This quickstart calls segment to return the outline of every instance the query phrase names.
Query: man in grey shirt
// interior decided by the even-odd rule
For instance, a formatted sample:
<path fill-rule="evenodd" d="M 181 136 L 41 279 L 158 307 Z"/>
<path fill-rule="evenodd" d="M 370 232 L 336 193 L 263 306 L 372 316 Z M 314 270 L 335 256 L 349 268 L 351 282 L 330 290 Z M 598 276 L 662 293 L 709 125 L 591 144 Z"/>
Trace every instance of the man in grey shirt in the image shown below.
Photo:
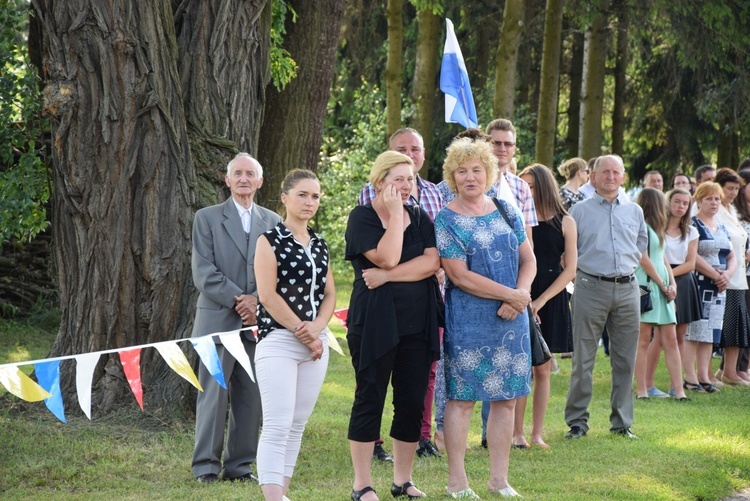
<path fill-rule="evenodd" d="M 640 306 L 638 285 L 634 272 L 647 245 L 647 232 L 641 208 L 627 199 L 619 190 L 625 178 L 623 161 L 618 155 L 608 155 L 597 158 L 591 177 L 595 179 L 596 191 L 591 198 L 578 203 L 571 208 L 570 214 L 576 220 L 578 235 L 578 267 L 572 301 L 574 349 L 570 385 L 565 412 L 565 419 L 570 428 L 565 438 L 579 438 L 587 433 L 589 416 L 588 406 L 592 396 L 593 372 L 599 338 L 605 326 L 609 331 L 612 377 L 610 432 L 632 438 L 637 438 L 630 431 L 633 419 L 633 403 L 632 384 L 639 329 Z"/>

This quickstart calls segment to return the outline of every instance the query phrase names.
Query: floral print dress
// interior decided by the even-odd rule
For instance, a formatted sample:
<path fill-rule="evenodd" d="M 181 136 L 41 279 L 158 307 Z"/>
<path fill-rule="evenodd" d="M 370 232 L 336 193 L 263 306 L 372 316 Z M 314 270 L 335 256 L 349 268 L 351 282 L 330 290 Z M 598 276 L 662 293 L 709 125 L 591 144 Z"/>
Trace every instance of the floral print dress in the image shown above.
<path fill-rule="evenodd" d="M 526 312 L 519 314 L 514 321 L 503 320 L 496 313 L 502 302 L 494 299 L 486 299 L 465 292 L 446 278 L 446 325 L 443 341 L 446 383 L 448 399 L 470 401 L 493 401 L 513 399 L 526 395 L 530 392 L 531 365 L 530 360 L 529 322 Z M 512 217 L 513 228 L 510 228 L 498 211 L 482 216 L 466 216 L 445 208 L 438 214 L 435 223 L 437 245 L 440 257 L 465 261 L 469 270 L 509 287 L 515 288 L 518 275 L 519 261 L 519 247 L 526 237 L 521 217 L 505 201 L 500 201 Z"/>

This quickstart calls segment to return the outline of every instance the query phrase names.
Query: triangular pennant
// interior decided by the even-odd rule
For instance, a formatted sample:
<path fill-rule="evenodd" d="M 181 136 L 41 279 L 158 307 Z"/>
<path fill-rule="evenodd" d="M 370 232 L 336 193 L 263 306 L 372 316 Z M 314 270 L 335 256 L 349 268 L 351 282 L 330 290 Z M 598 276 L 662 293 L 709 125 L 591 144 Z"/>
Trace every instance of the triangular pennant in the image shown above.
<path fill-rule="evenodd" d="M 141 380 L 140 361 L 140 356 L 141 348 L 135 348 L 137 349 L 125 350 L 118 352 L 123 368 L 125 374 L 131 389 L 142 411 L 143 409 L 143 396 Z"/>
<path fill-rule="evenodd" d="M 200 391 L 204 391 L 183 352 L 178 345 L 176 341 L 168 341 L 170 342 L 157 343 L 153 345 L 158 351 L 170 367 L 178 374 L 189 382 Z"/>
<path fill-rule="evenodd" d="M 11 393 L 24 400 L 32 402 L 37 402 L 50 397 L 51 395 L 25 374 L 16 366 L 0 367 L 0 383 Z"/>
<path fill-rule="evenodd" d="M 219 337 L 222 344 L 236 360 L 246 371 L 253 382 L 255 382 L 255 378 L 251 366 L 250 361 L 241 339 L 241 333 L 238 331 L 232 333 L 220 335 Z"/>
<path fill-rule="evenodd" d="M 77 355 L 74 357 L 76 361 L 76 381 L 77 397 L 82 410 L 89 420 L 91 420 L 91 389 L 93 374 L 100 357 L 100 353 L 89 353 L 87 354 Z"/>
<path fill-rule="evenodd" d="M 191 338 L 191 342 L 199 356 L 203 364 L 209 372 L 216 380 L 222 388 L 227 389 L 222 367 L 218 354 L 214 340 L 212 336 L 202 336 L 204 337 Z"/>
<path fill-rule="evenodd" d="M 339 354 L 343 356 L 344 354 L 342 349 L 338 341 L 335 337 L 330 329 L 326 328 L 326 333 L 329 349 L 331 349 Z"/>
<path fill-rule="evenodd" d="M 345 330 L 347 329 L 348 308 L 344 308 L 346 309 L 342 309 L 336 310 L 334 311 L 334 315 L 339 321 Z"/>
<path fill-rule="evenodd" d="M 63 401 L 60 385 L 60 360 L 53 360 L 34 364 L 35 372 L 40 386 L 50 393 L 50 397 L 44 400 L 46 407 L 61 421 L 66 424 Z"/>

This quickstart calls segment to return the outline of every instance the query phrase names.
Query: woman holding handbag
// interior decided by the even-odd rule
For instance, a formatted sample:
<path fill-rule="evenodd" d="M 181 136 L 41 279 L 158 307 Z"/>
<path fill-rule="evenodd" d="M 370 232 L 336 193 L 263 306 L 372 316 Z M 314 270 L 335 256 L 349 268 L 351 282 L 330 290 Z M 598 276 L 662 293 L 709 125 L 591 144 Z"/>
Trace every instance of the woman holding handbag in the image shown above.
<path fill-rule="evenodd" d="M 534 252 L 537 262 L 537 273 L 531 287 L 531 311 L 540 323 L 541 333 L 552 353 L 567 353 L 573 350 L 571 320 L 569 304 L 570 296 L 565 287 L 574 278 L 577 264 L 577 231 L 575 222 L 564 207 L 551 171 L 543 164 L 534 164 L 525 168 L 519 175 L 530 186 L 540 225 L 532 228 L 532 239 L 535 243 Z M 550 392 L 550 361 L 532 368 L 533 378 L 533 411 L 531 444 L 545 449 L 550 447 L 543 440 L 542 429 Z M 527 396 L 517 398 L 514 425 L 514 433 L 512 447 L 522 449 L 530 448 L 525 438 L 523 427 Z"/>
<path fill-rule="evenodd" d="M 675 398 L 680 401 L 689 401 L 680 385 L 681 375 L 681 363 L 676 334 L 676 314 L 673 302 L 677 292 L 674 276 L 665 255 L 667 218 L 666 200 L 661 191 L 651 188 L 644 188 L 638 196 L 637 202 L 642 208 L 648 232 L 648 250 L 642 256 L 635 273 L 640 287 L 647 286 L 651 298 L 652 310 L 641 313 L 639 339 L 636 358 L 635 371 L 638 399 L 648 399 L 647 370 L 647 350 L 652 341 L 651 332 L 664 349 L 667 368 L 671 379 L 671 387 L 675 389 Z"/>

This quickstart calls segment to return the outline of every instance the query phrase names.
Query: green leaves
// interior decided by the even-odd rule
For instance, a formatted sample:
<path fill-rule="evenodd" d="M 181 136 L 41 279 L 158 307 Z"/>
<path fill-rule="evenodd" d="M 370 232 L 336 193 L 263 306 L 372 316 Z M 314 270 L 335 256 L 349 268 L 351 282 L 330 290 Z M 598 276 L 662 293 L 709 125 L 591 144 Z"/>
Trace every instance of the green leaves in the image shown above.
<path fill-rule="evenodd" d="M 289 4 L 284 0 L 273 0 L 272 9 L 271 43 L 270 52 L 270 69 L 272 81 L 277 90 L 280 91 L 293 79 L 297 76 L 297 64 L 286 49 L 282 48 L 284 37 L 286 31 L 285 24 L 288 12 L 291 16 L 291 22 L 296 24 L 297 18 L 297 14 Z"/>
<path fill-rule="evenodd" d="M 12 238 L 32 238 L 48 226 L 45 207 L 50 195 L 50 179 L 43 159 L 43 130 L 47 129 L 47 125 L 41 114 L 43 100 L 39 90 L 37 73 L 30 65 L 26 47 L 26 39 L 22 34 L 28 32 L 28 3 L 22 0 L 9 0 L 0 10 L 0 245 Z"/>

